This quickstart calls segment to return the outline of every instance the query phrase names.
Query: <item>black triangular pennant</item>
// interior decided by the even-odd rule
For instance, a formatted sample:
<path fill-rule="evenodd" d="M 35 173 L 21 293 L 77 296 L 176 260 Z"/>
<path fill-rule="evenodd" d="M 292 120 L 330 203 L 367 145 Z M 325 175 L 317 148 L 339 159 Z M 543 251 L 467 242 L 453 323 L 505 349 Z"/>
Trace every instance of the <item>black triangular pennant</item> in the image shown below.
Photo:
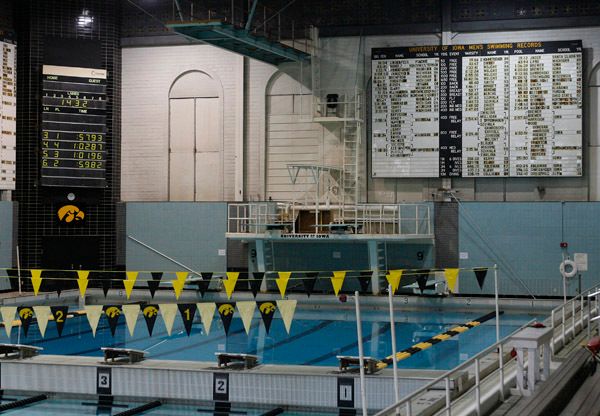
<path fill-rule="evenodd" d="M 369 285 L 371 281 L 373 272 L 371 271 L 361 271 L 359 277 L 358 275 L 358 280 L 360 285 L 361 291 L 361 293 L 366 293 L 368 290 Z"/>
<path fill-rule="evenodd" d="M 417 273 L 416 280 L 421 293 L 422 295 L 427 286 L 427 282 L 429 277 L 430 272 L 429 269 L 421 269 L 423 270 L 418 270 Z"/>
<path fill-rule="evenodd" d="M 52 306 L 51 309 L 52 316 L 53 315 L 59 337 L 61 336 L 67 317 L 68 310 L 68 306 Z"/>
<path fill-rule="evenodd" d="M 249 283 L 249 288 L 252 293 L 254 298 L 256 298 L 258 292 L 259 292 L 265 273 L 263 272 L 253 272 L 252 274 L 252 278 L 250 278 Z"/>
<path fill-rule="evenodd" d="M 306 293 L 309 298 L 314 289 L 314 287 L 318 278 L 318 272 L 307 272 L 305 278 L 302 279 L 303 285 Z"/>
<path fill-rule="evenodd" d="M 483 290 L 483 286 L 487 273 L 488 269 L 486 268 L 475 268 L 474 271 L 480 290 Z"/>
<path fill-rule="evenodd" d="M 18 314 L 21 321 L 21 326 L 23 330 L 25 337 L 27 337 L 28 331 L 29 328 L 33 318 L 34 313 L 32 308 L 28 306 L 20 306 L 22 307 L 18 307 Z"/>
<path fill-rule="evenodd" d="M 112 336 L 114 337 L 120 316 L 122 312 L 120 305 L 104 305 L 104 311 L 108 321 Z"/>
<path fill-rule="evenodd" d="M 202 279 L 197 281 L 198 289 L 198 290 L 203 298 L 205 294 L 208 289 L 213 276 L 213 272 L 200 272 Z"/>
<path fill-rule="evenodd" d="M 151 272 L 152 279 L 147 282 L 150 293 L 152 298 L 154 298 L 155 293 L 159 286 L 163 275 L 163 272 Z"/>
<path fill-rule="evenodd" d="M 147 326 L 148 331 L 150 336 L 152 336 L 153 329 L 158 315 L 159 307 L 157 304 L 148 304 L 146 305 L 140 305 L 141 311 Z"/>
<path fill-rule="evenodd" d="M 106 278 L 102 278 L 101 282 L 102 288 L 105 297 L 106 299 L 109 290 L 111 286 L 111 280 Z"/>
<path fill-rule="evenodd" d="M 222 321 L 225 332 L 227 334 L 230 327 L 234 312 L 235 312 L 235 301 L 230 303 L 217 303 L 217 309 Z"/>
<path fill-rule="evenodd" d="M 276 307 L 275 303 L 270 301 L 266 301 L 262 302 L 256 302 L 263 321 L 267 335 L 269 332 L 270 328 L 273 318 Z"/>
<path fill-rule="evenodd" d="M 189 337 L 191 332 L 194 317 L 197 309 L 195 302 L 190 304 L 178 304 L 178 308 L 183 321 L 186 332 Z"/>

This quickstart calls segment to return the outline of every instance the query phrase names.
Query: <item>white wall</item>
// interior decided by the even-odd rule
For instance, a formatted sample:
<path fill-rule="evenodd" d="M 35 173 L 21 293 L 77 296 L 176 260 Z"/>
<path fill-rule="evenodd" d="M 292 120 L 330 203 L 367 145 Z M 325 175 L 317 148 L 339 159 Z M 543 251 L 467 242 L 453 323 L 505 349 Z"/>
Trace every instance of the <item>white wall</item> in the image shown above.
<path fill-rule="evenodd" d="M 168 145 L 169 123 L 169 89 L 178 76 L 188 71 L 198 70 L 206 73 L 221 84 L 223 93 L 223 147 L 224 151 L 222 180 L 223 188 L 223 196 L 225 200 L 235 200 L 236 141 L 242 141 L 241 130 L 237 128 L 242 116 L 242 104 L 238 91 L 243 90 L 243 79 L 239 76 L 243 71 L 243 57 L 206 45 L 124 48 L 122 52 L 123 59 L 122 72 L 122 201 L 168 201 Z"/>

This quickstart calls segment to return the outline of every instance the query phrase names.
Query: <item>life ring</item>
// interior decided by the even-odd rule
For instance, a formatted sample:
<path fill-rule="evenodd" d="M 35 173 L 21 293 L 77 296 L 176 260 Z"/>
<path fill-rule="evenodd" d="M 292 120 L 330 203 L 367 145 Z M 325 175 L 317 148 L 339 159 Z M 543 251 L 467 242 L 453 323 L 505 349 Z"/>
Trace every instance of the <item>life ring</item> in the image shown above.
<path fill-rule="evenodd" d="M 577 264 L 573 261 L 567 259 L 560 263 L 560 268 L 559 266 L 560 272 L 564 278 L 570 278 L 574 277 L 577 273 L 578 272 L 577 268 Z M 565 270 L 570 270 L 568 271 Z"/>

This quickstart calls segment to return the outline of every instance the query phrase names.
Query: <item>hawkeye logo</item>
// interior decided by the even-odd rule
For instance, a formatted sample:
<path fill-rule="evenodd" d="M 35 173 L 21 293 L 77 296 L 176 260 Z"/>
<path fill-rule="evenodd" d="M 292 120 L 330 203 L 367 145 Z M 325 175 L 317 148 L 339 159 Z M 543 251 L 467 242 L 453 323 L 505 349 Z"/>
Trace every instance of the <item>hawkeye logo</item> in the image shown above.
<path fill-rule="evenodd" d="M 107 308 L 105 312 L 108 317 L 113 318 L 118 317 L 121 313 L 120 309 L 117 307 L 113 306 L 108 308 Z"/>
<path fill-rule="evenodd" d="M 85 217 L 85 213 L 78 208 L 77 206 L 73 205 L 65 205 L 59 209 L 57 213 L 59 220 L 66 223 L 77 222 L 82 221 Z"/>
<path fill-rule="evenodd" d="M 232 305 L 230 304 L 222 304 L 218 309 L 218 311 L 221 315 L 226 316 L 231 315 L 234 313 L 234 309 Z"/>
<path fill-rule="evenodd" d="M 32 309 L 28 308 L 24 308 L 20 310 L 19 313 L 20 318 L 24 319 L 28 319 L 33 317 L 33 313 Z"/>
<path fill-rule="evenodd" d="M 158 314 L 158 310 L 156 307 L 152 306 L 148 306 L 143 309 L 143 315 L 148 318 L 150 318 L 157 315 Z"/>
<path fill-rule="evenodd" d="M 260 312 L 266 315 L 273 313 L 274 313 L 275 309 L 275 305 L 272 303 L 269 302 L 261 304 L 259 308 Z"/>

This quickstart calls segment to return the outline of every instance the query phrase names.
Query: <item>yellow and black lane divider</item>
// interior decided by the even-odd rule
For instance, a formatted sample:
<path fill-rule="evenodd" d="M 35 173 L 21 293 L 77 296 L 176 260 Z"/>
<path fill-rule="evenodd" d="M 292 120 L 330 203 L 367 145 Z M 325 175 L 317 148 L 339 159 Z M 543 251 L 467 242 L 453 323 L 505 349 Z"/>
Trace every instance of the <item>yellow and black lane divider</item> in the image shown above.
<path fill-rule="evenodd" d="M 419 352 L 429 348 L 436 344 L 447 340 L 472 328 L 476 327 L 489 320 L 495 318 L 495 312 L 491 312 L 489 313 L 469 322 L 456 326 L 445 332 L 439 334 L 427 340 L 418 343 L 409 348 L 403 350 L 396 353 L 396 360 L 400 361 L 408 358 Z M 377 365 L 377 369 L 382 369 L 393 363 L 393 354 L 379 361 Z M 503 314 L 502 310 L 499 314 Z"/>

